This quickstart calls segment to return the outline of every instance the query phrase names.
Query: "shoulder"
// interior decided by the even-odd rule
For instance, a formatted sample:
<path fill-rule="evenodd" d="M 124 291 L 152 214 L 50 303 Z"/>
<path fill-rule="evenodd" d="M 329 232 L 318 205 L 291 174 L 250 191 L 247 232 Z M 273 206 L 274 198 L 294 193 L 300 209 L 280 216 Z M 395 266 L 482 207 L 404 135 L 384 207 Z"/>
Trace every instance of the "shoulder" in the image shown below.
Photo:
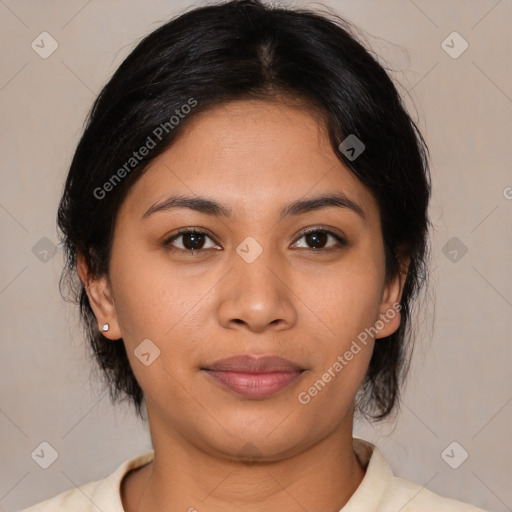
<path fill-rule="evenodd" d="M 430 512 L 434 510 L 437 512 L 486 512 L 482 510 L 466 503 L 439 495 L 421 485 L 405 479 L 393 476 L 388 487 L 383 500 L 383 505 L 382 512 L 396 512 L 397 509 L 403 512 Z"/>
<path fill-rule="evenodd" d="M 73 511 L 86 511 L 95 509 L 94 502 L 90 500 L 94 499 L 97 489 L 105 483 L 106 479 L 87 483 L 78 488 L 66 491 L 51 498 L 24 509 L 19 512 L 53 512 L 57 510 L 62 511 L 66 510 Z"/>
<path fill-rule="evenodd" d="M 154 451 L 150 450 L 125 461 L 112 473 L 104 479 L 92 481 L 83 485 L 59 494 L 51 498 L 24 509 L 18 512 L 54 512 L 58 510 L 60 512 L 96 512 L 100 510 L 111 512 L 124 512 L 120 492 L 121 483 L 125 475 L 133 469 L 138 468 L 152 461 L 154 457 Z"/>
<path fill-rule="evenodd" d="M 421 485 L 394 475 L 392 470 L 381 451 L 371 442 L 358 438 L 354 438 L 353 444 L 355 452 L 362 465 L 366 467 L 366 474 L 353 496 L 342 510 L 346 512 L 357 512 L 361 511 L 384 512 L 486 512 L 469 504 L 439 495 Z"/>

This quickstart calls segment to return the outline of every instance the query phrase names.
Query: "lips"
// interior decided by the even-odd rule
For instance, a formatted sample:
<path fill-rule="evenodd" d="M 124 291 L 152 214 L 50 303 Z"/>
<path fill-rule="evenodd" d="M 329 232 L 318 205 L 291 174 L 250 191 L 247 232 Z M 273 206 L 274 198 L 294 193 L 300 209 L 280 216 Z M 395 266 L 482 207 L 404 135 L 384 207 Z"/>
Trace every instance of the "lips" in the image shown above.
<path fill-rule="evenodd" d="M 245 354 L 247 355 L 234 356 L 214 362 L 205 366 L 205 369 L 220 371 L 230 371 L 248 373 L 261 373 L 284 372 L 299 371 L 304 370 L 298 364 L 278 356 L 260 356 Z"/>
<path fill-rule="evenodd" d="M 254 399 L 261 399 L 269 397 L 288 387 L 298 379 L 305 370 L 295 363 L 278 356 L 265 356 L 243 355 L 241 356 L 233 356 L 226 359 L 219 360 L 207 365 L 201 369 L 218 384 L 243 397 Z"/>

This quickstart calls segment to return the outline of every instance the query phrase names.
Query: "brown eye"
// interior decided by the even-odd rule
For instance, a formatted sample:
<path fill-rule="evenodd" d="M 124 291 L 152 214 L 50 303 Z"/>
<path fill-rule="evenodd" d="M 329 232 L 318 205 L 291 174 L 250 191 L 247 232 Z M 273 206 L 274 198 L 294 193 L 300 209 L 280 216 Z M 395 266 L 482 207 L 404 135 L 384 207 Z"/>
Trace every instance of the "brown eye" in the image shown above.
<path fill-rule="evenodd" d="M 182 243 L 185 249 L 195 250 L 203 248 L 205 240 L 205 235 L 201 233 L 194 232 L 192 233 L 188 233 L 181 235 L 184 238 Z"/>
<path fill-rule="evenodd" d="M 303 233 L 300 239 L 304 238 L 308 247 L 304 247 L 313 251 L 323 251 L 334 249 L 338 246 L 339 247 L 348 245 L 346 241 L 342 238 L 336 234 L 330 231 L 323 229 L 314 228 Z M 330 238 L 334 239 L 337 243 L 326 246 Z"/>
<path fill-rule="evenodd" d="M 164 242 L 164 245 L 172 252 L 193 252 L 203 250 L 211 247 L 204 247 L 208 240 L 212 240 L 206 233 L 192 229 L 186 229 L 180 231 Z M 181 246 L 172 245 L 181 238 L 182 239 Z M 213 248 L 217 247 L 213 243 Z"/>

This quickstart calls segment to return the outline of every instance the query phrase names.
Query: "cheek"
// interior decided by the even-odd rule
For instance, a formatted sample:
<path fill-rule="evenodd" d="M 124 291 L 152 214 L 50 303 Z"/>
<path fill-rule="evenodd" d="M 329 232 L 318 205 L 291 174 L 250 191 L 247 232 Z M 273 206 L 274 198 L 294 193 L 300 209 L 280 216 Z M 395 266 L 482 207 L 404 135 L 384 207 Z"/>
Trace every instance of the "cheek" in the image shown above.
<path fill-rule="evenodd" d="M 183 289 L 179 283 L 179 279 L 169 271 L 163 272 L 161 265 L 155 265 L 147 255 L 136 249 L 131 251 L 126 250 L 120 245 L 114 246 L 111 263 L 111 278 L 115 294 L 114 298 L 117 316 L 125 342 L 132 344 L 147 338 L 158 338 L 161 332 L 171 329 L 175 315 L 180 315 L 181 311 L 185 305 L 183 299 Z"/>
<path fill-rule="evenodd" d="M 115 294 L 115 301 L 117 317 L 125 344 L 133 351 L 144 339 L 150 339 L 160 350 L 165 360 L 177 360 L 182 357 L 190 357 L 188 351 L 199 344 L 201 327 L 205 325 L 205 318 L 211 318 L 212 312 L 211 296 L 210 292 L 219 279 L 219 275 L 205 274 L 192 276 L 189 272 L 184 272 L 182 267 L 166 264 L 165 258 L 152 256 L 150 252 L 132 251 L 129 256 L 120 258 L 115 255 L 124 253 L 120 250 L 112 256 L 111 277 Z"/>
<path fill-rule="evenodd" d="M 164 389 L 177 399 L 181 396 L 179 382 L 184 381 L 183 376 L 188 369 L 185 364 L 190 358 L 189 350 L 196 345 L 191 342 L 191 311 L 200 299 L 199 293 L 190 293 L 190 287 L 183 287 L 183 277 L 168 269 L 164 271 L 162 266 L 151 263 L 147 255 L 139 257 L 133 253 L 128 258 L 112 258 L 111 277 L 115 293 L 115 301 L 117 317 L 132 370 L 148 399 L 155 402 Z M 145 360 L 145 354 L 150 354 Z"/>
<path fill-rule="evenodd" d="M 328 335 L 315 337 L 315 348 L 313 353 L 314 363 L 310 374 L 299 391 L 297 398 L 298 402 L 308 408 L 304 413 L 312 415 L 323 414 L 327 419 L 340 418 L 349 408 L 366 374 L 373 350 L 374 342 L 371 331 L 366 329 L 373 325 L 373 316 L 370 312 L 375 308 L 375 304 L 364 294 L 365 300 L 340 300 L 332 302 L 338 307 L 337 312 L 333 311 L 333 319 L 330 323 Z"/>
<path fill-rule="evenodd" d="M 341 335 L 337 348 L 342 348 L 343 344 L 357 335 L 376 321 L 380 310 L 381 290 L 383 276 L 380 262 L 368 255 L 354 252 L 350 257 L 328 271 L 323 271 L 320 279 L 311 278 L 305 296 L 314 298 L 319 319 L 323 320 L 323 326 L 319 325 L 326 331 L 326 335 Z M 329 326 L 329 331 L 324 327 Z"/>
<path fill-rule="evenodd" d="M 345 260 L 345 264 L 333 269 L 328 273 L 323 273 L 315 287 L 311 286 L 305 296 L 316 297 L 315 306 L 311 302 L 309 306 L 316 314 L 307 328 L 313 333 L 316 329 L 315 340 L 315 363 L 311 377 L 307 381 L 309 385 L 315 385 L 311 392 L 324 396 L 317 402 L 322 403 L 328 397 L 333 400 L 331 393 L 345 397 L 350 397 L 355 394 L 366 372 L 371 357 L 374 341 L 372 328 L 379 316 L 382 272 L 379 259 L 359 254 Z M 324 385 L 329 391 L 323 391 Z"/>

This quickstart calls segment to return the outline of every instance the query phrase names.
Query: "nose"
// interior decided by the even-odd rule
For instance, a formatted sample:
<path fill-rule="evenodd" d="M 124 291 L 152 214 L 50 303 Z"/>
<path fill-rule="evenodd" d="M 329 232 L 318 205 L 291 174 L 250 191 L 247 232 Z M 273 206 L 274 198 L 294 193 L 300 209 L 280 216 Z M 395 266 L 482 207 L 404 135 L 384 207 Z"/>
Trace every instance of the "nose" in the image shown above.
<path fill-rule="evenodd" d="M 235 253 L 232 260 L 233 268 L 222 282 L 220 293 L 220 302 L 218 310 L 219 321 L 222 326 L 229 329 L 238 329 L 243 327 L 254 332 L 262 332 L 268 329 L 277 330 L 291 329 L 297 320 L 297 310 L 295 306 L 296 297 L 291 287 L 290 273 L 280 264 L 272 256 L 269 251 L 264 250 L 254 261 L 248 262 Z"/>

